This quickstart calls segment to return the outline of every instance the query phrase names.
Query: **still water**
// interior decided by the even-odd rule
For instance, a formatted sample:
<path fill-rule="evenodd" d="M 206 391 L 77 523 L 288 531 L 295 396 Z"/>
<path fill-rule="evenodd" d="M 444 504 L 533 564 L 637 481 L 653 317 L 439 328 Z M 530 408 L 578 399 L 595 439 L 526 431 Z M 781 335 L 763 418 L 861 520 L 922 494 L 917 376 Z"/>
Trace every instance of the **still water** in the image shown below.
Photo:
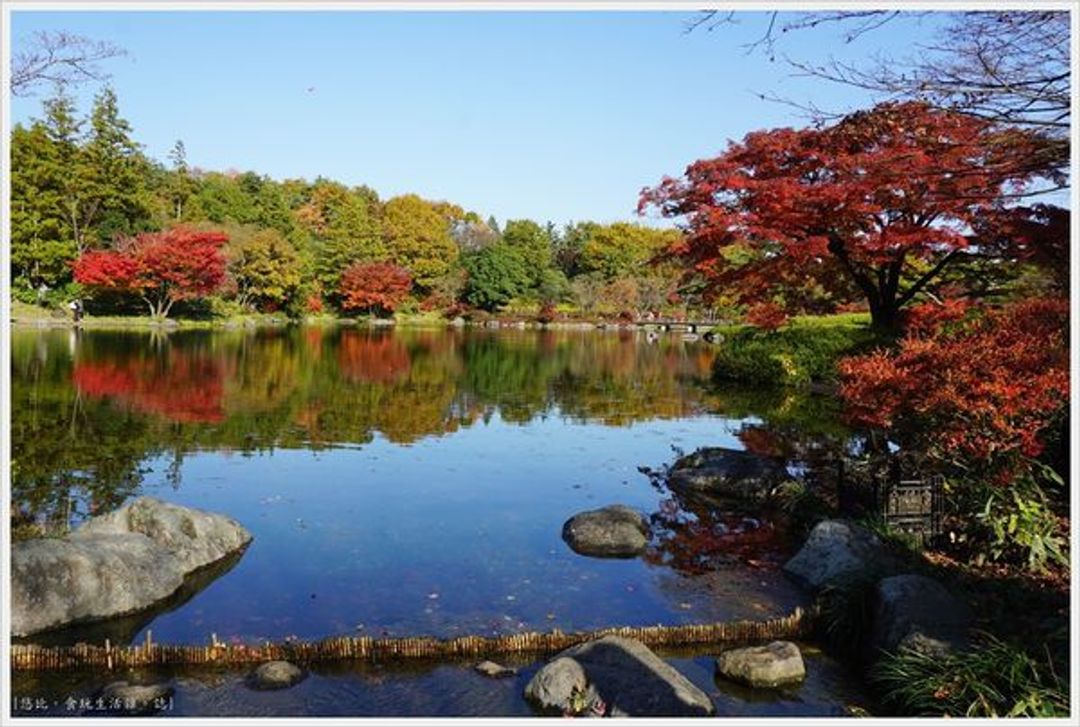
<path fill-rule="evenodd" d="M 158 642 L 205 643 L 209 636 L 241 642 L 340 635 L 454 635 L 757 618 L 788 612 L 805 599 L 777 569 L 792 545 L 756 512 L 698 512 L 651 483 L 638 466 L 657 468 L 702 445 L 778 449 L 809 434 L 825 437 L 834 425 L 829 407 L 790 394 L 718 390 L 710 384 L 711 346 L 669 335 L 654 341 L 634 332 L 605 332 L 290 328 L 278 330 L 157 333 L 18 331 L 13 332 L 13 505 L 23 520 L 55 532 L 142 494 L 233 516 L 255 535 L 249 549 L 155 612 L 98 627 L 49 635 L 54 642 L 111 637 L 115 642 L 141 638 L 149 628 Z M 562 523 L 574 513 L 615 503 L 630 505 L 653 517 L 658 534 L 645 556 L 627 561 L 575 555 L 560 538 Z M 733 538 L 701 537 L 711 517 Z"/>

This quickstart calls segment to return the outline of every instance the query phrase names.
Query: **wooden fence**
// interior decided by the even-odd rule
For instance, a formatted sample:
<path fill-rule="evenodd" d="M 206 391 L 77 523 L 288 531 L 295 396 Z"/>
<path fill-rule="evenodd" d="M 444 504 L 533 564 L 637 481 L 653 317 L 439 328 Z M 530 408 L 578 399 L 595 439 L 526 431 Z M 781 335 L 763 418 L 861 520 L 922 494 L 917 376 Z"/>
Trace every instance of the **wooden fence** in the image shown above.
<path fill-rule="evenodd" d="M 84 669 L 109 670 L 162 665 L 242 665 L 282 659 L 304 663 L 337 660 L 361 660 L 384 662 L 408 659 L 448 659 L 471 658 L 487 655 L 527 653 L 552 653 L 583 642 L 611 635 L 635 639 L 651 647 L 682 647 L 808 637 L 812 630 L 812 615 L 798 608 L 790 615 L 766 620 L 668 626 L 615 627 L 583 632 L 532 632 L 500 636 L 465 636 L 448 639 L 428 637 L 383 638 L 367 637 L 339 637 L 310 642 L 294 641 L 249 645 L 220 643 L 214 635 L 207 646 L 156 644 L 148 631 L 143 644 L 123 646 L 81 644 L 49 647 L 32 644 L 13 644 L 11 648 L 11 668 L 15 671 L 35 671 Z"/>

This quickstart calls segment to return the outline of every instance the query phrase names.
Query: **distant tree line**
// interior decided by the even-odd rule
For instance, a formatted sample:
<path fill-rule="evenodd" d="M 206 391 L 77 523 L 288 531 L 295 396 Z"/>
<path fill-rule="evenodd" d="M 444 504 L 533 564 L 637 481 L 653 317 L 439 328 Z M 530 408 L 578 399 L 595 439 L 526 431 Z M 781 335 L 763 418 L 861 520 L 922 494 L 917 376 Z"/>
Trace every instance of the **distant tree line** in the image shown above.
<path fill-rule="evenodd" d="M 184 144 L 178 140 L 165 163 L 149 158 L 121 114 L 116 93 L 106 86 L 95 98 L 88 115 L 82 115 L 63 86 L 43 103 L 41 116 L 12 130 L 12 280 L 17 299 L 56 306 L 76 297 L 89 297 L 91 306 L 118 312 L 143 310 L 166 316 L 175 302 L 191 308 L 210 305 L 225 312 L 278 311 L 296 315 L 332 310 L 353 314 L 427 309 L 454 315 L 473 308 L 494 312 L 511 305 L 552 310 L 561 306 L 588 314 L 632 315 L 695 303 L 691 288 L 680 289 L 680 271 L 672 265 L 647 264 L 680 237 L 678 232 L 630 223 L 541 223 L 523 218 L 500 222 L 455 204 L 407 194 L 383 200 L 375 190 L 323 178 L 275 180 L 255 172 L 206 171 L 190 166 Z"/>

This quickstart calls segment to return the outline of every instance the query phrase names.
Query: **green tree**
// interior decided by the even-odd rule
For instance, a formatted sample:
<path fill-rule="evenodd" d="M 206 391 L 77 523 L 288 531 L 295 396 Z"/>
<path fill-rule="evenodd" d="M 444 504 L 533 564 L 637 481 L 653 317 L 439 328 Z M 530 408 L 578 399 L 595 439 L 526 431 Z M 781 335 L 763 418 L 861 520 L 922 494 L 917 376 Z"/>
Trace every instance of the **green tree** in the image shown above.
<path fill-rule="evenodd" d="M 463 257 L 462 263 L 467 275 L 464 298 L 469 304 L 484 310 L 493 311 L 507 304 L 511 299 L 525 290 L 529 283 L 529 276 L 523 258 L 517 250 L 505 244 L 499 243 Z"/>
<path fill-rule="evenodd" d="M 437 280 L 448 273 L 458 257 L 458 249 L 450 232 L 450 222 L 445 213 L 445 203 L 435 204 L 425 201 L 418 196 L 410 194 L 393 198 L 387 201 L 383 209 L 383 233 L 390 259 L 409 270 L 417 287 L 426 292 L 430 290 Z"/>
<path fill-rule="evenodd" d="M 112 88 L 106 88 L 95 97 L 89 120 L 89 131 L 83 151 L 89 174 L 84 191 L 88 198 L 88 210 L 93 210 L 89 222 L 82 227 L 83 240 L 79 244 L 80 253 L 86 248 L 87 237 L 93 236 L 91 242 L 95 245 L 119 235 L 127 235 L 147 230 L 150 219 L 145 181 L 148 175 L 148 164 L 139 146 L 131 137 L 131 125 L 120 116 L 117 97 Z"/>
<path fill-rule="evenodd" d="M 65 211 L 63 196 L 61 155 L 48 127 L 38 120 L 29 127 L 18 125 L 11 132 L 11 258 L 13 286 L 16 293 L 34 291 L 60 287 L 71 278 L 69 263 L 79 253 Z"/>
<path fill-rule="evenodd" d="M 502 234 L 504 243 L 518 252 L 525 264 L 529 279 L 528 287 L 534 290 L 539 288 L 545 271 L 552 266 L 552 241 L 547 231 L 533 220 L 508 220 Z"/>
<path fill-rule="evenodd" d="M 342 184 L 319 179 L 311 188 L 307 202 L 295 211 L 300 226 L 310 234 L 313 273 L 321 288 L 334 303 L 338 303 L 341 276 L 345 269 L 357 262 L 372 262 L 386 259 L 386 249 L 381 236 L 376 212 L 367 196 L 354 193 Z"/>
<path fill-rule="evenodd" d="M 613 224 L 593 227 L 581 247 L 580 264 L 582 272 L 599 274 L 610 281 L 631 276 L 639 272 L 658 253 L 679 240 L 680 232 L 669 229 L 663 230 L 650 228 L 635 224 L 618 222 Z"/>
<path fill-rule="evenodd" d="M 184 205 L 188 199 L 195 192 L 196 186 L 195 181 L 192 177 L 187 162 L 186 149 L 182 140 L 177 140 L 169 154 L 169 158 L 173 165 L 173 169 L 169 181 L 169 194 L 172 204 L 174 220 L 180 222 L 183 218 L 183 211 Z"/>
<path fill-rule="evenodd" d="M 228 253 L 229 260 L 228 269 L 236 284 L 238 302 L 245 307 L 251 306 L 266 309 L 277 309 L 287 304 L 300 286 L 302 279 L 301 261 L 294 247 L 281 233 L 273 229 L 252 230 L 248 227 L 236 232 L 231 232 Z"/>

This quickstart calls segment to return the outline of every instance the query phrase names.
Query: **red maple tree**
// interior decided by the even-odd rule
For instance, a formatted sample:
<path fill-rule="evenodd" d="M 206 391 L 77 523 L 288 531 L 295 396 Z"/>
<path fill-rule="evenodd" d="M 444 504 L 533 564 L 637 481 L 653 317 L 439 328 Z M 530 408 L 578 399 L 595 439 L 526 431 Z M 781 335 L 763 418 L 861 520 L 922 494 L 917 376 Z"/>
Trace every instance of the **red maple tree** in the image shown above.
<path fill-rule="evenodd" d="M 984 119 L 931 108 L 919 102 L 886 103 L 851 115 L 830 126 L 797 130 L 786 128 L 751 133 L 716 158 L 691 163 L 682 179 L 665 178 L 657 187 L 641 191 L 639 213 L 655 207 L 663 216 L 684 218 L 685 236 L 666 253 L 716 289 L 739 296 L 744 304 L 780 296 L 789 307 L 798 307 L 814 296 L 830 296 L 833 304 L 853 294 L 866 299 L 876 328 L 895 329 L 900 311 L 970 247 L 972 230 L 982 216 L 1000 207 L 1004 200 L 1039 173 L 1030 160 L 1037 139 L 1025 132 L 1000 130 Z"/>
<path fill-rule="evenodd" d="M 222 248 L 229 236 L 221 232 L 199 231 L 184 227 L 177 227 L 163 232 L 142 233 L 119 241 L 115 249 L 91 251 L 82 254 L 74 263 L 74 279 L 89 288 L 138 295 L 147 305 L 152 317 L 166 317 L 175 302 L 192 299 L 211 294 L 220 288 L 226 277 L 226 260 Z"/>
<path fill-rule="evenodd" d="M 369 311 L 381 313 L 392 313 L 405 299 L 412 288 L 412 280 L 408 271 L 400 266 L 387 262 L 375 262 L 373 263 L 355 263 L 346 269 L 342 275 L 340 291 L 342 298 L 341 307 L 346 310 Z"/>
<path fill-rule="evenodd" d="M 771 301 L 766 301 L 752 305 L 748 310 L 745 317 L 749 325 L 768 331 L 775 331 L 788 322 L 788 316 L 782 307 Z"/>
<path fill-rule="evenodd" d="M 1062 297 L 1026 301 L 964 317 L 962 309 L 943 310 L 938 317 L 919 314 L 896 352 L 883 350 L 842 360 L 837 364 L 843 381 L 840 390 L 849 420 L 859 425 L 889 430 L 899 439 L 954 460 L 977 461 L 990 464 L 1011 453 L 1037 456 L 1044 447 L 1043 435 L 1067 406 L 1069 398 L 1068 301 Z"/>

